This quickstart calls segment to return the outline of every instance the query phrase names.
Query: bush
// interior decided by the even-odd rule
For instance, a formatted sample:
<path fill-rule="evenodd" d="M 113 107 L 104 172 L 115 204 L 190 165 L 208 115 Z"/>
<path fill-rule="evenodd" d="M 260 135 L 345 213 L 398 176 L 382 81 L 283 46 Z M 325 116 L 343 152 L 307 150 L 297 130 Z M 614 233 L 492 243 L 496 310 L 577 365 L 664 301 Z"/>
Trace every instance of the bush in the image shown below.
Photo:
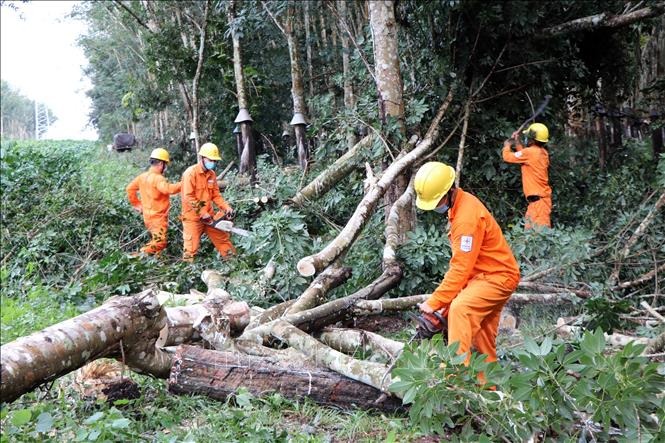
<path fill-rule="evenodd" d="M 607 353 L 603 331 L 586 332 L 580 342 L 555 344 L 548 337 L 539 345 L 527 338 L 523 349 L 517 351 L 503 367 L 497 363 L 485 363 L 483 355 L 474 354 L 469 365 L 464 366 L 464 355 L 457 355 L 457 343 L 448 346 L 438 337 L 405 350 L 392 373 L 396 380 L 389 390 L 401 394 L 405 404 L 411 404 L 410 418 L 423 432 L 444 434 L 453 430 L 462 441 L 485 439 L 494 440 L 525 441 L 538 433 L 546 439 L 591 438 L 602 436 L 602 440 L 636 441 L 640 435 L 643 441 L 661 441 L 665 436 L 665 400 L 661 395 L 665 387 L 665 367 L 640 356 L 645 346 L 630 344 L 617 353 Z M 497 386 L 496 392 L 478 385 L 478 376 L 482 371 L 489 384 Z"/>

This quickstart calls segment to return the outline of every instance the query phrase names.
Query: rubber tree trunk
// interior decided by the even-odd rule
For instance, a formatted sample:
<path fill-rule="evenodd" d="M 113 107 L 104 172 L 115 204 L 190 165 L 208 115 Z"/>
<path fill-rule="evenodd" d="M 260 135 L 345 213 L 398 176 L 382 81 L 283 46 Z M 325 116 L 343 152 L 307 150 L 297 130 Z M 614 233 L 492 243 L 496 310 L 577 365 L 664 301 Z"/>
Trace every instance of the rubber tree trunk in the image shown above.
<path fill-rule="evenodd" d="M 194 137 L 194 145 L 197 153 L 200 147 L 200 115 L 199 88 L 202 75 L 203 75 L 203 66 L 205 59 L 205 55 L 209 13 L 211 5 L 211 0 L 206 0 L 204 6 L 203 17 L 201 22 L 198 27 L 199 31 L 199 39 L 197 65 L 195 73 L 192 82 L 192 91 L 191 95 L 192 115 L 191 127 Z"/>
<path fill-rule="evenodd" d="M 353 91 L 352 79 L 350 65 L 350 49 L 348 33 L 344 31 L 348 25 L 347 3 L 346 0 L 337 0 L 337 7 L 339 15 L 340 25 L 340 31 L 342 47 L 342 58 L 343 72 L 344 106 L 346 111 L 349 115 L 353 112 L 355 104 L 355 99 Z M 351 149 L 356 143 L 356 136 L 352 126 L 346 130 L 346 137 L 348 149 Z"/>
<path fill-rule="evenodd" d="M 292 5 L 287 10 L 287 16 L 283 28 L 287 41 L 290 60 L 292 84 L 291 90 L 294 116 L 301 114 L 303 118 L 307 117 L 303 82 L 297 38 L 294 21 L 295 17 L 295 11 Z M 306 171 L 309 161 L 309 155 L 304 124 L 295 124 L 294 127 L 299 164 L 302 169 Z"/>
<path fill-rule="evenodd" d="M 310 97 L 314 96 L 313 69 L 313 58 L 312 43 L 310 31 L 310 11 L 309 13 L 310 1 L 303 2 L 304 10 L 304 17 L 305 39 L 306 49 L 307 63 L 308 79 L 309 93 Z"/>
<path fill-rule="evenodd" d="M 2 346 L 0 350 L 0 402 L 10 402 L 39 385 L 57 378 L 79 368 L 88 362 L 101 357 L 123 358 L 126 364 L 135 371 L 147 373 L 160 378 L 167 378 L 173 357 L 161 348 L 202 339 L 218 349 L 230 344 L 229 337 L 243 331 L 249 321 L 249 309 L 245 302 L 232 302 L 228 293 L 209 298 L 196 305 L 162 309 L 156 292 L 149 290 L 134 296 L 113 298 L 98 308 Z"/>
<path fill-rule="evenodd" d="M 235 0 L 231 0 L 228 6 L 227 15 L 232 39 L 233 51 L 234 74 L 236 86 L 238 105 L 239 109 L 249 109 L 244 79 L 241 46 L 236 22 L 235 21 Z M 240 173 L 249 174 L 254 182 L 256 171 L 256 160 L 255 141 L 251 127 L 251 121 L 244 121 L 239 123 L 240 127 L 240 144 L 242 147 L 239 157 L 239 169 Z"/>
<path fill-rule="evenodd" d="M 394 397 L 381 396 L 381 391 L 366 384 L 354 380 L 327 369 L 320 368 L 306 361 L 305 357 L 285 359 L 272 356 L 259 357 L 234 353 L 203 349 L 190 346 L 182 346 L 177 349 L 169 382 L 169 391 L 176 394 L 201 394 L 223 401 L 243 387 L 256 396 L 261 396 L 269 392 L 277 392 L 289 399 L 300 400 L 305 397 L 317 403 L 345 409 L 358 408 L 394 412 L 402 408 L 400 401 Z"/>
<path fill-rule="evenodd" d="M 369 1 L 370 22 L 373 38 L 375 75 L 378 98 L 379 116 L 385 129 L 390 118 L 396 122 L 399 134 L 389 134 L 388 139 L 391 145 L 397 147 L 397 151 L 401 150 L 400 143 L 406 131 L 404 120 L 403 85 L 400 68 L 400 62 L 397 24 L 395 18 L 395 2 L 390 0 Z M 393 204 L 404 192 L 408 184 L 411 170 L 407 169 L 397 177 L 386 193 L 386 218 L 389 209 Z M 415 210 L 413 206 L 402 209 L 405 211 L 400 228 L 402 236 L 406 232 L 413 229 L 415 225 Z"/>

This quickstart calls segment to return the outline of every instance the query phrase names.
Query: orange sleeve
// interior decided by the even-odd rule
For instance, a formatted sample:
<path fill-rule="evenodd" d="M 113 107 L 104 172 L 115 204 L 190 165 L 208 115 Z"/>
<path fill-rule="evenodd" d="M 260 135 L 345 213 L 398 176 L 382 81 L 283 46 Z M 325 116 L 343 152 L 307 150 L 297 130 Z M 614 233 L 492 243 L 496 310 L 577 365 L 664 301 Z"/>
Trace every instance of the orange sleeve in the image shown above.
<path fill-rule="evenodd" d="M 183 207 L 183 212 L 191 210 L 197 211 L 198 207 L 198 200 L 196 196 L 194 178 L 193 174 L 189 173 L 186 171 L 183 175 L 181 183 L 181 188 L 183 199 L 182 203 Z"/>
<path fill-rule="evenodd" d="M 523 149 L 522 145 L 516 145 L 516 152 L 514 152 L 508 147 L 504 147 L 502 151 L 502 156 L 504 161 L 510 163 L 514 163 L 518 164 L 527 163 L 529 160 L 529 155 L 530 151 L 527 149 Z"/>
<path fill-rule="evenodd" d="M 139 208 L 141 207 L 141 202 L 138 197 L 139 185 L 140 176 L 138 176 L 130 182 L 126 188 L 126 190 L 130 204 L 134 207 Z"/>
<path fill-rule="evenodd" d="M 452 302 L 467 283 L 474 267 L 483 241 L 484 233 L 484 222 L 481 218 L 477 223 L 468 222 L 460 224 L 451 228 L 451 239 L 452 257 L 450 262 L 449 269 L 446 273 L 443 280 L 427 301 L 427 303 L 433 310 L 438 310 Z"/>
<path fill-rule="evenodd" d="M 219 187 L 215 181 L 215 184 L 212 190 L 212 200 L 220 210 L 225 211 L 232 209 L 230 205 L 225 201 L 221 194 L 219 190 Z"/>
<path fill-rule="evenodd" d="M 156 188 L 160 193 L 170 195 L 179 193 L 181 190 L 182 182 L 178 182 L 174 184 L 170 184 L 163 176 L 159 176 L 156 182 Z"/>

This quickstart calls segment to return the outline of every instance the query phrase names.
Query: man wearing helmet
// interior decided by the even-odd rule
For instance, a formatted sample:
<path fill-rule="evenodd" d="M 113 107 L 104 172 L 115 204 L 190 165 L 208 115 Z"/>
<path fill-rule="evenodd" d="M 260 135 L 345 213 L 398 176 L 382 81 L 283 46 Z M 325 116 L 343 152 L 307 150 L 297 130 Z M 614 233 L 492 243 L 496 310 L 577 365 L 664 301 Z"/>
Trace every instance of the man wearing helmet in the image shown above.
<path fill-rule="evenodd" d="M 139 175 L 127 186 L 126 190 L 130 203 L 138 213 L 142 213 L 145 225 L 151 234 L 151 240 L 139 251 L 148 254 L 158 254 L 167 246 L 168 213 L 170 206 L 170 195 L 176 194 L 181 191 L 181 183 L 169 184 L 163 175 L 170 160 L 168 152 L 163 148 L 157 148 L 152 151 L 150 158 L 150 166 L 148 171 Z M 140 193 L 140 200 L 137 194 Z"/>
<path fill-rule="evenodd" d="M 479 352 L 487 355 L 487 361 L 496 361 L 496 340 L 501 310 L 517 286 L 520 278 L 519 267 L 496 221 L 479 199 L 454 185 L 456 171 L 451 166 L 437 162 L 428 162 L 419 169 L 414 179 L 414 187 L 417 195 L 416 206 L 422 210 L 448 214 L 450 225 L 449 237 L 452 253 L 449 268 L 440 284 L 425 303 L 420 304 L 421 311 L 430 314 L 437 310 L 448 318 L 448 338 L 450 343 L 459 342 L 458 353 L 468 353 L 472 346 Z M 467 363 L 471 357 L 467 354 Z"/>
<path fill-rule="evenodd" d="M 220 193 L 215 172 L 217 162 L 221 160 L 218 148 L 214 143 L 205 143 L 199 150 L 200 159 L 198 163 L 189 167 L 182 175 L 182 212 L 184 249 L 183 260 L 192 262 L 199 248 L 201 236 L 205 232 L 221 255 L 224 257 L 236 251 L 230 240 L 230 234 L 216 229 L 211 225 L 213 221 L 223 217 L 232 218 L 234 213 L 232 208 L 224 199 Z M 212 203 L 217 206 L 218 211 L 214 214 Z"/>
<path fill-rule="evenodd" d="M 518 139 L 518 131 L 512 134 L 512 138 L 516 143 L 516 151 L 512 151 L 510 139 L 505 141 L 502 152 L 503 160 L 509 163 L 521 164 L 523 190 L 526 198 L 529 203 L 525 216 L 527 229 L 537 226 L 544 226 L 551 227 L 550 217 L 552 205 L 551 197 L 552 191 L 549 185 L 548 179 L 549 156 L 545 146 L 549 138 L 548 128 L 542 123 L 533 123 L 522 133 L 526 135 L 527 147 L 523 146 Z"/>

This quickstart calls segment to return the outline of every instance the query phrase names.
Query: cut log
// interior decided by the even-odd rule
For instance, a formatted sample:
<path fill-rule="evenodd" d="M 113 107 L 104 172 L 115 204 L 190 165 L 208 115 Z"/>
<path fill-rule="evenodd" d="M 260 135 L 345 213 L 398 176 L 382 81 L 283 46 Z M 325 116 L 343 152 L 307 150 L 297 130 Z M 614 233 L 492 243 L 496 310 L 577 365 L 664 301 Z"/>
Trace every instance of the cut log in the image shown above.
<path fill-rule="evenodd" d="M 449 93 L 436 114 L 424 139 L 419 142 L 413 150 L 394 162 L 386 169 L 376 185 L 372 187 L 364 197 L 345 226 L 335 239 L 316 254 L 302 258 L 297 265 L 298 271 L 304 276 L 311 276 L 327 267 L 341 255 L 345 253 L 353 243 L 364 227 L 374 211 L 379 201 L 393 181 L 423 155 L 428 152 L 439 131 L 439 125 L 453 98 L 454 87 L 451 87 Z"/>
<path fill-rule="evenodd" d="M 201 304 L 164 309 L 158 302 L 157 291 L 148 290 L 134 296 L 113 298 L 94 310 L 8 343 L 0 348 L 0 402 L 10 402 L 39 385 L 57 378 L 79 368 L 88 362 L 101 357 L 123 358 L 128 367 L 138 372 L 147 373 L 159 378 L 167 378 L 172 364 L 172 355 L 162 349 L 167 346 L 203 339 L 216 348 L 229 346 L 229 336 L 238 334 L 243 331 L 249 320 L 249 309 L 245 302 L 231 302 L 228 298 L 208 299 Z"/>
<path fill-rule="evenodd" d="M 153 291 L 146 291 L 135 296 L 114 298 L 100 307 L 89 312 L 1 346 L 0 351 L 1 367 L 0 402 L 10 402 L 41 384 L 53 380 L 82 366 L 88 362 L 97 358 L 119 352 L 119 342 L 124 338 L 136 336 L 154 328 L 162 322 L 161 308 Z M 142 355 L 147 359 L 149 355 Z"/>
<path fill-rule="evenodd" d="M 256 396 L 263 396 L 274 391 L 294 401 L 308 398 L 317 403 L 347 409 L 355 408 L 370 409 L 392 412 L 402 409 L 401 401 L 393 397 L 383 396 L 379 390 L 329 370 L 317 367 L 303 360 L 286 361 L 263 357 L 257 357 L 228 352 L 208 350 L 190 346 L 182 346 L 177 349 L 169 381 L 169 391 L 175 394 L 201 394 L 219 400 L 225 400 L 243 387 Z"/>

